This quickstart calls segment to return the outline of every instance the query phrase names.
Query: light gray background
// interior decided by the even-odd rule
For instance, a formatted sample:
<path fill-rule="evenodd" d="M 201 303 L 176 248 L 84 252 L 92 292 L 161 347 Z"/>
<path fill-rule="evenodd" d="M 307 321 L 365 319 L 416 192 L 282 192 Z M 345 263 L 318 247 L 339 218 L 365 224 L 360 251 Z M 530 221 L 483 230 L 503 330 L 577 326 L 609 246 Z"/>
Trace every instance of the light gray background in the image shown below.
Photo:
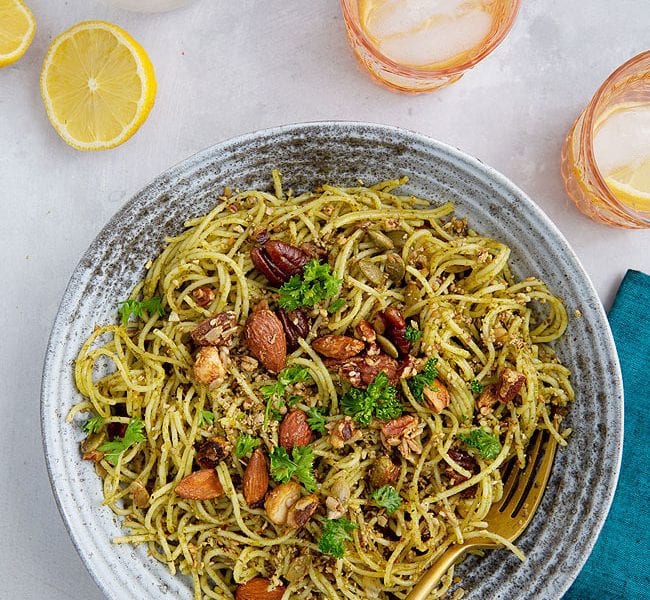
<path fill-rule="evenodd" d="M 650 231 L 622 231 L 594 224 L 577 212 L 564 193 L 559 171 L 560 150 L 566 131 L 601 82 L 615 67 L 650 45 L 650 2 L 643 0 L 526 0 L 513 31 L 495 52 L 453 86 L 425 96 L 397 95 L 378 86 L 358 67 L 348 47 L 337 0 L 198 0 L 186 9 L 162 15 L 139 15 L 113 9 L 96 0 L 28 0 L 37 20 L 37 34 L 31 47 L 20 62 L 0 71 L 0 300 L 0 565 L 0 599 L 97 600 L 102 597 L 74 551 L 52 497 L 43 458 L 38 414 L 41 367 L 46 341 L 61 296 L 77 260 L 103 225 L 128 197 L 164 169 L 208 145 L 247 131 L 292 122 L 326 119 L 365 120 L 407 127 L 458 147 L 502 171 L 533 198 L 553 220 L 575 248 L 607 309 L 627 267 L 650 271 Z M 159 89 L 153 113 L 135 137 L 117 150 L 83 154 L 62 143 L 47 121 L 38 90 L 38 78 L 44 54 L 53 37 L 77 21 L 103 18 L 125 27 L 147 50 L 155 66 Z"/>

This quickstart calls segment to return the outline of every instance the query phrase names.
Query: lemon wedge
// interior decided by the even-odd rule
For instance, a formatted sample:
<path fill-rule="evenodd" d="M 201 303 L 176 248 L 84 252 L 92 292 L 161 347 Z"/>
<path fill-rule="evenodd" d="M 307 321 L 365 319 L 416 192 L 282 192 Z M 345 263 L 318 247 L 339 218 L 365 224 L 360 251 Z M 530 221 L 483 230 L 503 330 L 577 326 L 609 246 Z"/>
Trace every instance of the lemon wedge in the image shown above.
<path fill-rule="evenodd" d="M 35 20 L 31 11 L 21 0 L 0 0 L 0 67 L 10 65 L 22 57 L 32 42 L 36 28 Z"/>
<path fill-rule="evenodd" d="M 80 150 L 100 150 L 114 148 L 129 139 L 145 121 L 153 106 L 156 92 L 156 83 L 153 66 L 144 49 L 126 32 L 114 24 L 100 21 L 88 21 L 77 24 L 57 37 L 52 43 L 45 58 L 40 79 L 41 93 L 48 117 L 56 131 L 70 145 Z"/>
<path fill-rule="evenodd" d="M 645 212 L 650 212 L 650 155 L 638 163 L 633 165 L 627 165 L 614 170 L 605 179 L 606 184 L 619 200 L 634 210 Z"/>

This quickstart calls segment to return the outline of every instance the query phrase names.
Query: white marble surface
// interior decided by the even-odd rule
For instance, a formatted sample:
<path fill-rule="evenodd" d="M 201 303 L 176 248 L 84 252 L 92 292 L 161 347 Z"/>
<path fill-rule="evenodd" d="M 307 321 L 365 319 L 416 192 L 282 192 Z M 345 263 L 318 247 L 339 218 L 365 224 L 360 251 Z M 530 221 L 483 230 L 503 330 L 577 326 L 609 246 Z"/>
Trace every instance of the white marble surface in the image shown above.
<path fill-rule="evenodd" d="M 102 226 L 130 195 L 163 170 L 203 147 L 238 134 L 283 123 L 325 119 L 367 120 L 406 127 L 450 143 L 496 167 L 531 195 L 570 240 L 607 308 L 627 267 L 650 271 L 650 231 L 616 231 L 593 223 L 578 213 L 564 194 L 559 171 L 559 156 L 564 134 L 601 81 L 624 60 L 647 48 L 650 25 L 649 0 L 527 0 L 514 29 L 501 47 L 452 87 L 431 94 L 413 97 L 395 94 L 375 85 L 358 67 L 347 45 L 336 0 L 198 0 L 186 9 L 161 15 L 141 15 L 110 8 L 98 0 L 28 0 L 39 25 L 34 43 L 20 63 L 0 71 L 0 264 L 2 312 L 0 316 L 0 499 L 0 599 L 94 600 L 102 597 L 75 552 L 55 506 L 45 468 L 39 428 L 39 385 L 44 349 L 60 297 L 78 258 Z M 147 122 L 131 141 L 111 152 L 81 153 L 65 145 L 49 125 L 38 93 L 38 76 L 45 51 L 54 36 L 77 21 L 103 18 L 123 26 L 146 47 L 155 65 L 159 86 L 156 106 Z"/>

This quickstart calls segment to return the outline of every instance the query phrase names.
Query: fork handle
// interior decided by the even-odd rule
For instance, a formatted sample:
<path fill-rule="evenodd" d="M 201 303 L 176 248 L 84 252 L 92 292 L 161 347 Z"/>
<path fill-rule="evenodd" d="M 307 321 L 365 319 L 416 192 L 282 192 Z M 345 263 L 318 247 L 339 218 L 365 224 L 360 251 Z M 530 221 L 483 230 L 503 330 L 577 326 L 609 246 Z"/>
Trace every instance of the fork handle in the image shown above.
<path fill-rule="evenodd" d="M 429 569 L 428 571 L 412 589 L 406 600 L 427 600 L 431 592 L 436 586 L 450 567 L 469 550 L 469 546 L 460 544 L 454 544 L 447 549 Z"/>

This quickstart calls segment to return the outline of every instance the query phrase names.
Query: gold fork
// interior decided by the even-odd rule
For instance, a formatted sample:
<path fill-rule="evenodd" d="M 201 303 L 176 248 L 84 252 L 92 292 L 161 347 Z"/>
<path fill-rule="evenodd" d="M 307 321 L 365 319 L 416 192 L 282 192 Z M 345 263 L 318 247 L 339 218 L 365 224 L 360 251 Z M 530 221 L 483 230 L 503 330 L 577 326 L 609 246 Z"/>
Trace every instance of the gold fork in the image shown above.
<path fill-rule="evenodd" d="M 512 459 L 504 473 L 504 486 L 502 499 L 492 506 L 485 519 L 488 524 L 488 530 L 512 542 L 518 538 L 527 527 L 540 503 L 550 475 L 557 444 L 556 439 L 546 431 L 537 431 L 532 438 L 527 450 L 528 460 L 524 470 L 515 467 L 516 459 Z M 502 546 L 498 541 L 487 537 L 479 537 L 467 540 L 460 544 L 453 544 L 443 553 L 411 591 L 405 600 L 426 600 L 450 567 L 471 549 L 497 548 Z"/>

